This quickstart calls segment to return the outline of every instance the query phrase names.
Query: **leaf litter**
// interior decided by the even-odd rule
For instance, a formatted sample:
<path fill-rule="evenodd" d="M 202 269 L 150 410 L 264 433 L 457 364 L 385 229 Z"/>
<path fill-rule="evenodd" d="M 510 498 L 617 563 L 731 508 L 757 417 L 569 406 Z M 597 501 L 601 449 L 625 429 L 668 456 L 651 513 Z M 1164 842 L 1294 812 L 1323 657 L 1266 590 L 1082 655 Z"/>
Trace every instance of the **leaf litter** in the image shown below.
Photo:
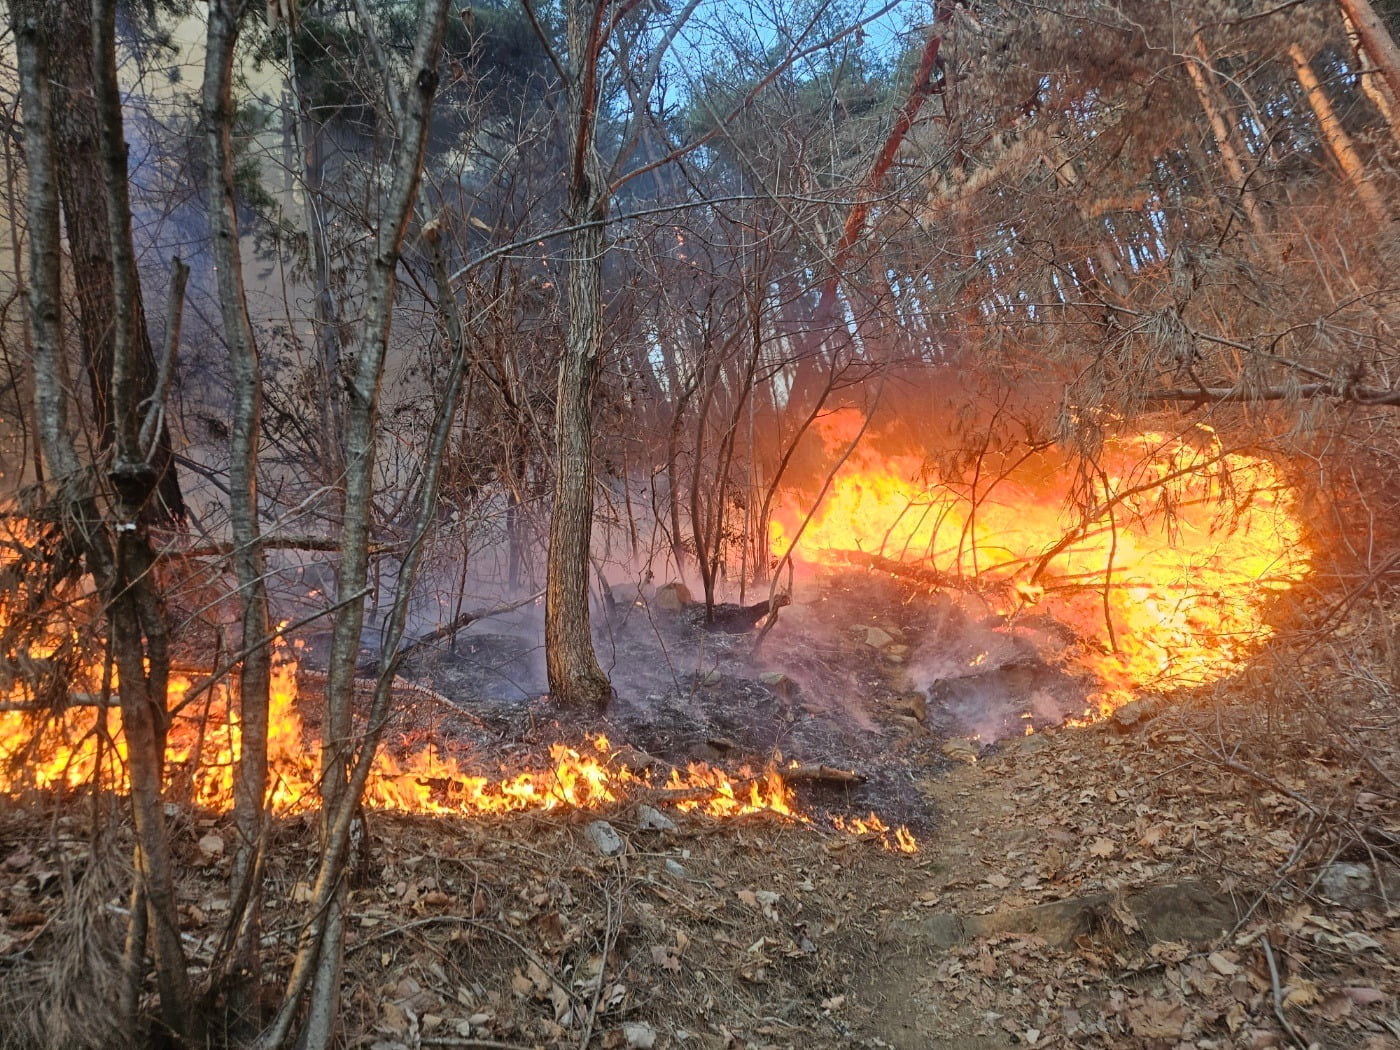
<path fill-rule="evenodd" d="M 678 813 L 659 823 L 646 805 L 471 820 L 371 813 L 369 877 L 353 890 L 342 1021 L 348 1045 L 373 1050 L 437 1047 L 920 1047 L 1332 1048 L 1370 1050 L 1400 1046 L 1396 855 L 1400 762 L 1394 694 L 1342 688 L 1335 661 L 1303 658 L 1287 683 L 1266 674 L 1156 706 L 1151 716 L 1038 733 L 990 747 L 967 747 L 975 761 L 951 760 L 919 744 L 916 782 L 933 826 L 914 856 L 895 855 L 862 838 L 760 815 L 728 820 Z M 0 998 L 15 1002 L 55 960 L 61 931 L 51 918 L 87 857 L 84 819 L 70 812 L 45 823 L 19 805 L 0 813 Z M 192 814 L 176 825 L 183 935 L 196 968 L 210 958 L 228 912 L 229 820 Z M 290 959 L 314 858 L 314 817 L 280 821 L 269 849 L 264 973 L 271 994 Z M 607 857 L 589 840 L 589 824 L 606 820 L 621 846 Z M 108 848 L 117 857 L 130 845 L 117 836 Z"/>

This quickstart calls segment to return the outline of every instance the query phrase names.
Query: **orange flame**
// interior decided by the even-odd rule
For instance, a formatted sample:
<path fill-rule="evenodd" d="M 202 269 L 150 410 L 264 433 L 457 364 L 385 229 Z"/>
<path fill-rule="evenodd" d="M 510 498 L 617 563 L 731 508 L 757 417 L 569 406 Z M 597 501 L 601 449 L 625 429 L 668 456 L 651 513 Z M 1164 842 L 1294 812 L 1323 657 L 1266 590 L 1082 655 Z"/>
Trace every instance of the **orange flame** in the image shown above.
<path fill-rule="evenodd" d="M 681 811 L 725 819 L 764 812 L 806 822 L 796 808 L 792 790 L 775 769 L 756 774 L 745 768 L 733 776 L 700 762 L 672 772 L 662 785 L 654 784 L 649 773 L 624 767 L 606 736 L 592 741 L 592 753 L 562 744 L 551 745 L 548 766 L 494 779 L 465 771 L 456 757 L 424 749 L 399 758 L 381 750 L 366 788 L 366 805 L 382 810 L 472 817 L 560 809 L 593 809 L 620 804 L 639 793 Z M 27 789 L 78 789 L 93 784 L 117 791 L 124 787 L 125 746 L 118 709 L 77 707 L 37 725 L 21 711 L 0 711 L 0 794 L 16 795 Z M 235 767 L 241 744 L 238 721 L 229 711 L 227 690 L 215 687 L 198 703 L 184 708 L 171 726 L 167 755 L 171 794 L 185 793 L 191 803 L 221 812 L 231 808 Z M 281 814 L 314 805 L 320 771 L 319 750 L 308 746 L 297 709 L 296 663 L 282 646 L 274 665 L 269 718 L 270 807 Z M 172 684 L 169 705 L 178 710 L 191 683 L 181 678 Z M 899 828 L 900 842 L 914 842 L 907 832 Z"/>
<path fill-rule="evenodd" d="M 837 829 L 862 838 L 871 837 L 879 841 L 884 848 L 890 851 L 911 854 L 918 852 L 917 842 L 912 834 L 903 826 L 891 828 L 882 821 L 875 813 L 871 812 L 867 818 L 845 818 L 838 816 L 833 818 L 833 824 Z"/>
<path fill-rule="evenodd" d="M 1087 516 L 1066 506 L 1072 474 L 1063 454 L 1037 451 L 1014 462 L 1005 456 L 982 457 L 975 480 L 940 477 L 920 455 L 880 456 L 861 444 L 834 475 L 825 497 L 807 519 L 812 497 L 790 491 L 773 517 L 770 549 L 820 566 L 850 565 L 853 554 L 874 555 L 975 582 L 1002 616 L 1039 604 L 1079 636 L 1082 662 L 1100 681 L 1099 710 L 1106 713 L 1143 689 L 1207 684 L 1231 673 L 1273 633 L 1265 618 L 1271 598 L 1302 579 L 1311 567 L 1294 495 L 1266 459 L 1225 451 L 1212 431 L 1200 427 L 1191 441 L 1149 432 L 1106 442 L 1095 484 L 1095 508 Z M 841 409 L 825 419 L 818 433 L 832 455 L 847 450 L 865 423 L 858 412 Z"/>

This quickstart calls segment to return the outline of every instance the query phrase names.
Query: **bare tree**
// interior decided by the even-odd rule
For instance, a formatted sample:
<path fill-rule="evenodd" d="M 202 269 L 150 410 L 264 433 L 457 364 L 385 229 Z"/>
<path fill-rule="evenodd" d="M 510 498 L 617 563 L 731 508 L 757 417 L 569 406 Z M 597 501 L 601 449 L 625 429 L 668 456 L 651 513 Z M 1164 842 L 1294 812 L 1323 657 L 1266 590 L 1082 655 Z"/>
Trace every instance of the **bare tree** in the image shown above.
<path fill-rule="evenodd" d="M 355 342 L 345 418 L 345 510 L 337 584 L 340 603 L 335 613 L 323 725 L 321 851 L 306 923 L 280 1008 L 258 1043 L 260 1050 L 284 1047 L 304 1004 L 308 1011 L 298 1043 L 309 1050 L 321 1050 L 333 1041 L 338 1013 L 345 924 L 346 862 L 351 828 L 385 722 L 392 666 L 385 668 L 366 732 L 357 738 L 351 717 L 367 587 L 371 508 L 374 492 L 379 397 L 388 347 L 397 269 L 404 238 L 415 206 L 424 160 L 432 103 L 439 81 L 437 62 L 447 12 L 447 0 L 431 0 L 420 13 L 414 45 L 401 89 L 389 80 L 389 106 L 397 141 L 385 167 L 392 173 L 365 282 L 363 314 Z M 411 581 L 412 571 L 405 567 L 400 577 Z M 373 34 L 373 27 L 364 23 L 361 30 Z M 385 63 L 385 78 L 394 75 Z"/>
<path fill-rule="evenodd" d="M 89 19 L 72 5 L 13 4 L 11 8 L 17 39 L 29 169 L 30 298 L 35 344 L 35 410 L 55 511 L 70 542 L 81 550 L 103 600 L 126 742 L 130 803 L 136 837 L 135 880 L 127 960 L 136 981 L 149 940 L 155 960 L 163 1020 L 172 1032 L 189 1043 L 199 1042 L 202 1025 L 194 1005 L 181 942 L 163 802 L 163 781 L 169 671 L 168 635 L 146 514 L 162 478 L 157 443 L 142 443 L 143 422 L 156 419 L 163 408 L 143 401 L 150 393 L 132 243 L 120 96 L 116 84 L 114 5 L 98 1 Z M 108 332 L 87 332 L 108 349 L 88 369 L 108 406 L 105 420 L 111 457 L 103 471 L 111 489 L 99 490 L 96 465 L 83 465 L 77 450 L 65 381 L 59 222 L 60 181 L 62 136 L 49 76 L 57 52 L 55 32 L 63 25 L 83 27 L 83 34 L 63 47 L 89 58 L 73 62 L 76 77 L 85 69 L 91 104 L 84 143 L 94 166 L 82 177 L 97 180 L 97 196 L 70 199 L 67 227 L 105 238 L 106 249 L 92 248 L 106 263 Z M 98 214 L 80 212 L 78 207 L 101 207 Z"/>
<path fill-rule="evenodd" d="M 229 480 L 232 559 L 238 585 L 241 668 L 238 678 L 239 751 L 234 803 L 237 838 L 231 875 L 231 899 L 238 904 L 231 916 L 225 971 L 233 982 L 229 992 L 235 1028 L 245 1033 L 255 1030 L 260 968 L 261 896 L 268 773 L 268 735 L 271 664 L 266 567 L 260 528 L 258 470 L 261 418 L 262 372 L 244 286 L 231 138 L 234 117 L 233 78 L 240 24 L 249 6 L 242 0 L 213 0 L 209 9 L 202 101 L 210 179 L 209 218 L 220 305 L 232 373 L 233 415 Z"/>

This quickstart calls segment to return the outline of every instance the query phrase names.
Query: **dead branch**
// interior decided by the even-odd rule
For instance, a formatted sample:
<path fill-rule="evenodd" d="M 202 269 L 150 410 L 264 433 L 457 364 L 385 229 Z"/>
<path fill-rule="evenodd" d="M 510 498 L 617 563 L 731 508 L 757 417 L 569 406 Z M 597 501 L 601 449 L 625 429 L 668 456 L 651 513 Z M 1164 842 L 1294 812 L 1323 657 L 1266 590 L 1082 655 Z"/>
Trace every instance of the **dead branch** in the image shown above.
<path fill-rule="evenodd" d="M 1300 399 L 1333 398 L 1340 401 L 1367 406 L 1400 406 L 1400 389 L 1389 387 L 1364 387 L 1348 383 L 1318 382 L 1289 387 L 1248 388 L 1244 387 L 1205 387 L 1172 389 L 1148 393 L 1143 400 L 1148 403 L 1184 402 L 1199 405 L 1221 403 L 1252 403 Z"/>
<path fill-rule="evenodd" d="M 338 553 L 342 549 L 340 540 L 332 537 L 305 535 L 301 536 L 266 536 L 261 539 L 261 546 L 265 549 L 300 550 Z M 232 541 L 215 541 L 195 547 L 180 549 L 166 549 L 159 552 L 160 556 L 167 559 L 213 557 L 226 557 L 235 553 L 236 547 Z M 389 547 L 381 544 L 373 546 L 370 551 L 371 556 L 385 552 Z"/>
<path fill-rule="evenodd" d="M 476 621 L 514 611 L 526 605 L 534 603 L 544 595 L 544 591 L 540 590 L 516 601 L 488 608 L 469 611 L 461 614 L 448 623 L 437 628 L 400 647 L 395 656 L 400 660 L 435 642 L 445 638 L 449 638 Z"/>
<path fill-rule="evenodd" d="M 909 564 L 889 557 L 857 551 L 842 552 L 848 561 L 855 565 L 866 567 L 927 586 L 981 594 L 1005 594 L 1010 592 L 1010 584 L 1003 580 L 986 580 L 980 577 L 969 577 L 945 572 L 920 564 Z"/>
<path fill-rule="evenodd" d="M 1278 968 L 1266 931 L 1260 940 L 1267 962 L 1272 988 L 1272 998 L 1275 1015 L 1294 1044 L 1302 1050 L 1307 1050 L 1308 1042 L 1300 1038 L 1285 1015 L 1283 994 L 1281 988 Z"/>

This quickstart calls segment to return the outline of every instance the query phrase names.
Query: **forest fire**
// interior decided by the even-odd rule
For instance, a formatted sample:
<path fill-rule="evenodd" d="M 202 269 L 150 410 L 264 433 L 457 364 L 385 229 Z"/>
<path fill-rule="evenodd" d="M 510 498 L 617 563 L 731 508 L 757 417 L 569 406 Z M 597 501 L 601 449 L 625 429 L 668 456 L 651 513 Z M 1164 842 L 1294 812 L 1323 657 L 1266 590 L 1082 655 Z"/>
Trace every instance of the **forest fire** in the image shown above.
<path fill-rule="evenodd" d="M 778 771 L 728 773 L 704 763 L 693 763 L 662 778 L 623 765 L 607 737 L 597 736 L 586 749 L 555 743 L 546 766 L 495 779 L 470 772 L 454 756 L 423 749 L 398 758 L 381 750 L 366 789 L 365 803 L 372 808 L 396 812 L 476 817 L 535 811 L 601 808 L 642 797 L 682 813 L 693 812 L 720 819 L 767 813 L 806 822 L 796 807 L 793 792 Z M 39 723 L 23 711 L 0 711 L 0 793 L 15 795 L 27 789 L 79 790 L 94 784 L 119 791 L 124 785 L 125 750 L 119 710 L 82 706 Z M 237 720 L 228 716 L 227 692 L 213 688 L 182 710 L 172 723 L 167 752 L 171 797 L 216 811 L 230 810 L 239 737 Z M 268 751 L 272 777 L 270 803 L 274 812 L 285 814 L 316 805 L 320 752 L 309 746 L 297 709 L 296 664 L 283 647 L 273 673 Z M 907 829 L 887 827 L 872 814 L 871 820 L 834 825 L 904 853 L 918 849 Z M 172 685 L 170 704 L 178 710 L 192 683 L 181 678 Z"/>
<path fill-rule="evenodd" d="M 1067 505 L 1075 478 L 1062 454 L 1050 449 L 980 458 L 973 476 L 953 480 L 938 475 L 921 455 L 883 455 L 861 442 L 835 473 L 825 496 L 803 525 L 811 499 L 791 494 L 775 515 L 770 546 L 777 557 L 795 546 L 794 557 L 819 566 L 871 564 L 979 594 L 992 614 L 1012 620 L 1032 612 L 1047 614 L 1081 640 L 1073 661 L 1097 676 L 1099 714 L 1108 712 L 1143 690 L 1203 685 L 1230 674 L 1273 633 L 1266 617 L 1270 600 L 1308 574 L 1310 564 L 1293 495 L 1269 461 L 1225 450 L 1211 430 L 1199 427 L 1190 440 L 1148 432 L 1106 441 L 1095 471 L 1078 479 L 1087 513 Z M 842 409 L 821 422 L 819 434 L 833 460 L 852 446 L 865 424 L 858 412 Z"/>

